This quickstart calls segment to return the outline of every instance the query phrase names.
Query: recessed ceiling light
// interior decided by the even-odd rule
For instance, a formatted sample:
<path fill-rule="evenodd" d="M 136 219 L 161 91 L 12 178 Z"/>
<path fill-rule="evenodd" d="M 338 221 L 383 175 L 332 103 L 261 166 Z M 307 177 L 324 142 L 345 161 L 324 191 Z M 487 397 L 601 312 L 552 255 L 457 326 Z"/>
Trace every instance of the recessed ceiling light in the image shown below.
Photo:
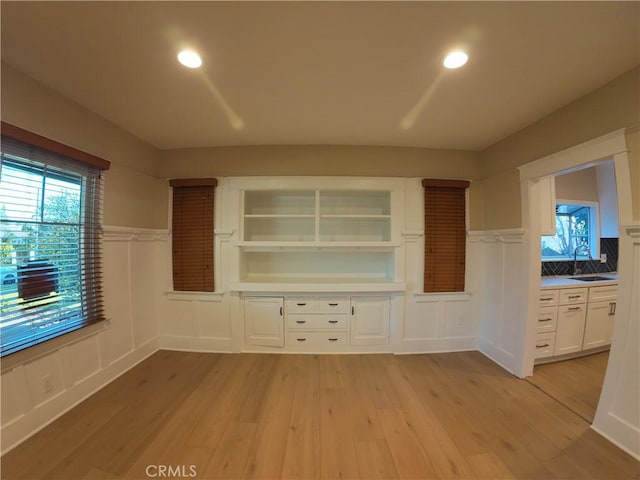
<path fill-rule="evenodd" d="M 189 50 L 184 50 L 179 53 L 177 57 L 180 63 L 185 66 L 189 68 L 197 68 L 202 65 L 202 61 L 200 56 L 196 52 Z"/>
<path fill-rule="evenodd" d="M 458 68 L 462 66 L 466 63 L 468 59 L 468 55 L 461 51 L 454 51 L 446 56 L 443 63 L 445 67 L 450 69 L 454 69 Z"/>

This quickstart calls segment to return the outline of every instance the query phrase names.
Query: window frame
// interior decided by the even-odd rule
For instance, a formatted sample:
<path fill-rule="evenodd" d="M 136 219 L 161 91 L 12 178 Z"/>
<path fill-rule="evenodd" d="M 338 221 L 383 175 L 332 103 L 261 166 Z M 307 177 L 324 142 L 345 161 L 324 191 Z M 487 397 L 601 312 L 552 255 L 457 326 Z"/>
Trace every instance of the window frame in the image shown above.
<path fill-rule="evenodd" d="M 53 322 L 35 335 L 32 330 L 12 339 L 2 346 L 1 355 L 4 363 L 7 359 L 23 358 L 31 352 L 48 350 L 52 345 L 71 340 L 92 331 L 105 319 L 101 269 L 101 237 L 104 170 L 110 167 L 111 162 L 5 122 L 1 122 L 2 152 L 7 161 L 7 167 L 30 170 L 37 175 L 42 175 L 44 185 L 47 178 L 67 180 L 71 177 L 80 181 L 80 193 L 77 222 L 46 221 L 42 212 L 40 218 L 28 223 L 36 225 L 47 225 L 78 226 L 78 248 L 79 276 L 73 289 L 80 295 L 79 315 L 65 316 L 62 324 Z M 20 302 L 16 296 L 15 304 L 17 325 L 29 324 L 34 316 L 27 320 L 27 308 L 39 309 L 40 319 L 49 320 L 53 310 L 38 306 L 28 305 L 30 300 L 24 298 Z M 37 203 L 42 211 L 44 203 L 44 195 Z M 21 221 L 8 219 L 7 223 Z"/>
<path fill-rule="evenodd" d="M 601 237 L 600 230 L 600 213 L 599 202 L 595 201 L 581 200 L 556 199 L 556 208 L 560 205 L 570 205 L 589 208 L 589 247 L 593 261 L 600 258 L 600 241 Z M 541 242 L 540 249 L 542 262 L 574 261 L 573 254 L 562 256 L 545 256 L 542 252 L 542 240 L 550 235 L 541 235 Z M 576 260 L 588 260 L 590 256 L 583 254 L 577 256 Z"/>

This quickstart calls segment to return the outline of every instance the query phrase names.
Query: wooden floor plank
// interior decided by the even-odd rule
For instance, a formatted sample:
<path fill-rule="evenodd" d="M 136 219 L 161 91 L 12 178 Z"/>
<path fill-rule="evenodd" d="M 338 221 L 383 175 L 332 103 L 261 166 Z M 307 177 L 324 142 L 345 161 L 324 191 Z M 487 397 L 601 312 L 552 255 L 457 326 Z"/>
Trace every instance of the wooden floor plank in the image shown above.
<path fill-rule="evenodd" d="M 20 479 L 111 480 L 118 478 L 148 478 L 147 467 L 161 466 L 179 468 L 188 475 L 194 467 L 197 478 L 332 479 L 416 478 L 467 479 L 640 479 L 640 463 L 593 431 L 588 422 L 539 386 L 513 377 L 478 352 L 424 355 L 276 355 L 244 354 L 232 355 L 159 351 L 1 458 L 2 480 Z M 600 374 L 588 370 L 604 368 L 605 362 L 585 358 L 579 366 L 565 365 L 567 372 L 555 372 L 556 379 L 583 373 L 586 382 L 596 381 Z M 566 390 L 554 384 L 560 395 L 584 397 L 576 390 L 578 382 L 566 382 Z"/>

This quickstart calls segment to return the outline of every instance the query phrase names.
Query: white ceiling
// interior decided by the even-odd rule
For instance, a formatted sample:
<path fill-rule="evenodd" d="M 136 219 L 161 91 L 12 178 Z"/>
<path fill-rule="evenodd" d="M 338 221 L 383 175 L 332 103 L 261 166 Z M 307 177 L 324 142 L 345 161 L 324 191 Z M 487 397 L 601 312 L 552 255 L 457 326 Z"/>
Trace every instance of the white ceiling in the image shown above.
<path fill-rule="evenodd" d="M 640 2 L 254 2 L 2 2 L 2 60 L 160 149 L 228 145 L 294 144 L 385 145 L 481 150 L 638 65 L 640 56 Z M 444 71 L 440 62 L 446 52 L 457 45 L 467 48 L 471 61 L 460 70 Z M 185 45 L 200 50 L 205 64 L 199 71 L 185 69 L 175 61 L 176 52 Z"/>

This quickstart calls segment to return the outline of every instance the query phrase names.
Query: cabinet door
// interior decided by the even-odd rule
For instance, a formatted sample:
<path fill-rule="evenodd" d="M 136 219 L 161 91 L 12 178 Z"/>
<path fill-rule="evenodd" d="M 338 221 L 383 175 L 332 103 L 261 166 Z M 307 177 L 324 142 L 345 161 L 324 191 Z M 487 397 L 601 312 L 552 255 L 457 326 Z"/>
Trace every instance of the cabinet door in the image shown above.
<path fill-rule="evenodd" d="M 615 302 L 603 301 L 599 302 L 592 302 L 588 304 L 585 329 L 583 349 L 594 348 L 610 344 L 613 331 L 615 307 Z"/>
<path fill-rule="evenodd" d="M 283 305 L 283 298 L 277 297 L 248 297 L 244 299 L 245 315 L 245 338 L 247 344 L 261 346 L 271 346 L 280 347 L 284 346 L 284 328 Z"/>
<path fill-rule="evenodd" d="M 586 304 L 577 304 L 579 305 L 560 306 L 558 312 L 556 336 L 554 355 L 562 355 L 577 352 L 582 350 L 585 323 L 586 313 Z"/>
<path fill-rule="evenodd" d="M 389 308 L 390 300 L 388 297 L 351 297 L 351 310 L 350 337 L 352 345 L 383 345 L 388 344 L 389 340 L 390 306 Z"/>

